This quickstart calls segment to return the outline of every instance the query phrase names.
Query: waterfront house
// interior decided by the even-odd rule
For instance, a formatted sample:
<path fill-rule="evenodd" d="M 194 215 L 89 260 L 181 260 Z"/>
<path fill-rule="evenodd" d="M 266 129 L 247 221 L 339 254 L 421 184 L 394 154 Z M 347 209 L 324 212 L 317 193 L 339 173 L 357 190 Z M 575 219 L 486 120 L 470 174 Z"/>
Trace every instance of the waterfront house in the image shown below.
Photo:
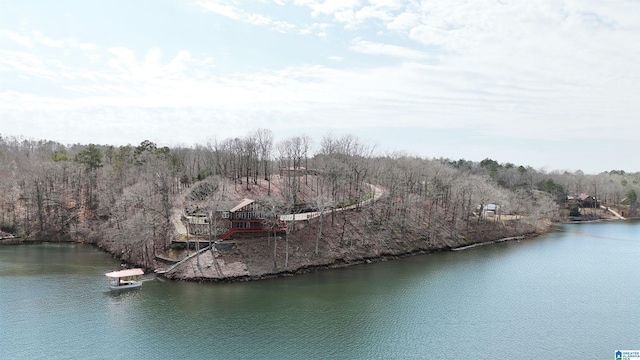
<path fill-rule="evenodd" d="M 221 239 L 225 240 L 229 238 L 233 235 L 244 236 L 253 236 L 265 234 L 269 232 L 275 232 L 280 233 L 286 231 L 286 223 L 283 221 L 278 222 L 276 226 L 270 226 L 265 209 L 264 209 L 252 199 L 244 199 L 228 211 L 222 212 L 222 218 L 227 219 L 230 223 L 230 227 L 228 231 L 222 235 Z M 279 218 L 274 215 L 273 218 Z"/>
<path fill-rule="evenodd" d="M 566 201 L 567 199 L 567 207 L 571 207 L 571 205 L 577 205 L 582 208 L 586 208 L 599 207 L 600 203 L 595 197 L 585 193 L 581 193 L 580 195 L 574 196 L 567 196 Z"/>

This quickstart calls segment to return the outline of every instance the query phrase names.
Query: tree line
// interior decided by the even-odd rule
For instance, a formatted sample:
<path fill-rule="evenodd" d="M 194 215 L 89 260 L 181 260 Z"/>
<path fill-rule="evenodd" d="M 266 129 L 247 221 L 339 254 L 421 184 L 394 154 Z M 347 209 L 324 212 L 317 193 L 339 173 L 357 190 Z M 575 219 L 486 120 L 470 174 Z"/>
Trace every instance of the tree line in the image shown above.
<path fill-rule="evenodd" d="M 498 204 L 501 214 L 511 214 L 535 226 L 541 220 L 558 218 L 569 195 L 590 194 L 609 206 L 621 207 L 632 215 L 637 209 L 637 194 L 640 189 L 640 174 L 616 170 L 590 175 L 581 172 L 547 171 L 486 159 L 479 162 L 415 156 L 401 152 L 382 154 L 353 135 L 335 136 L 328 133 L 316 145 L 308 135 L 294 136 L 275 142 L 273 132 L 260 128 L 241 137 L 223 139 L 213 138 L 204 145 L 162 147 L 146 139 L 137 145 L 118 146 L 91 144 L 65 145 L 52 141 L 0 135 L 0 230 L 23 237 L 40 238 L 64 238 L 95 243 L 129 261 L 150 264 L 156 254 L 168 248 L 174 235 L 172 221 L 175 209 L 181 207 L 187 193 L 203 204 L 211 204 L 216 192 L 250 190 L 266 184 L 266 192 L 255 195 L 280 213 L 308 210 L 330 210 L 327 226 L 341 224 L 343 237 L 348 225 L 376 229 L 392 227 L 400 232 L 416 232 L 425 243 L 467 236 L 481 225 L 500 226 L 495 222 L 477 215 L 489 204 Z M 349 224 L 347 212 L 335 212 L 346 205 L 362 212 L 357 224 Z M 360 208 L 360 204 L 375 196 L 375 189 L 384 189 L 385 195 L 373 206 Z M 323 230 L 321 225 L 317 241 L 321 240 Z"/>

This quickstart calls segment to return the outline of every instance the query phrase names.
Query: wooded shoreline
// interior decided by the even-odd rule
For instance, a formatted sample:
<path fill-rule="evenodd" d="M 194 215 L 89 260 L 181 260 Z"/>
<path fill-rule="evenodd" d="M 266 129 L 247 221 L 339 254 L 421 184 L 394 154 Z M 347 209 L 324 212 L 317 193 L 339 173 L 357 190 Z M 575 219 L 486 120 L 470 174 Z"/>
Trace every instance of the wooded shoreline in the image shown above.
<path fill-rule="evenodd" d="M 445 251 L 459 251 L 479 246 L 483 246 L 507 241 L 531 239 L 538 237 L 543 234 L 530 234 L 514 237 L 505 238 L 454 248 L 426 249 L 416 249 L 406 253 L 394 254 L 384 254 L 374 257 L 366 257 L 351 260 L 337 259 L 332 263 L 321 265 L 311 265 L 293 269 L 284 269 L 279 271 L 257 275 L 234 276 L 218 279 L 196 278 L 166 278 L 171 280 L 203 282 L 237 282 L 270 279 L 299 275 L 320 271 L 343 268 L 360 265 L 394 260 L 408 257 L 428 254 Z M 1 238 L 0 245 L 29 245 L 53 243 L 58 244 L 86 244 L 84 243 L 71 240 L 53 241 L 18 238 Z M 109 253 L 95 244 L 88 244 L 96 247 L 102 251 Z M 148 273 L 152 273 L 154 269 L 146 269 Z M 136 264 L 125 264 L 128 266 L 133 266 Z"/>
<path fill-rule="evenodd" d="M 618 169 L 592 176 L 578 172 L 549 172 L 488 159 L 478 161 L 425 158 L 401 153 L 375 154 L 374 147 L 351 135 L 326 135 L 319 144 L 313 144 L 307 135 L 293 136 L 276 143 L 270 130 L 258 129 L 241 138 L 225 139 L 191 147 L 160 147 L 147 139 L 137 146 L 65 145 L 49 141 L 0 136 L 0 231 L 15 238 L 0 240 L 2 244 L 42 241 L 60 242 L 65 241 L 94 244 L 125 263 L 151 270 L 168 270 L 158 259 L 184 260 L 192 251 L 180 247 L 179 241 L 231 236 L 236 245 L 201 253 L 176 267 L 166 276 L 175 279 L 210 280 L 269 277 L 377 261 L 412 254 L 464 248 L 480 243 L 547 232 L 551 226 L 572 217 L 588 221 L 608 216 L 603 209 L 614 209 L 625 217 L 637 214 L 640 173 L 627 173 Z M 222 216 L 242 203 L 256 208 L 235 220 Z M 262 238 L 245 239 L 249 232 L 261 232 Z M 299 219 L 301 213 L 313 213 L 313 217 Z"/>
<path fill-rule="evenodd" d="M 445 247 L 434 249 L 422 249 L 418 248 L 404 253 L 393 254 L 389 253 L 383 253 L 374 257 L 367 257 L 348 259 L 337 259 L 330 263 L 324 264 L 302 266 L 297 268 L 283 269 L 276 271 L 253 275 L 230 276 L 216 279 L 197 277 L 166 277 L 162 275 L 157 275 L 168 279 L 176 281 L 211 282 L 237 282 L 263 280 L 294 276 L 317 272 L 373 263 L 390 261 L 413 256 L 425 255 L 438 252 L 449 251 L 461 251 L 470 249 L 481 246 L 486 246 L 509 241 L 532 240 L 542 235 L 558 231 L 559 224 L 551 224 L 546 230 L 539 233 L 533 233 L 520 235 L 473 243 L 467 245 L 456 247 Z M 51 243 L 65 243 L 69 244 L 84 243 L 68 239 L 57 241 L 51 241 L 31 239 L 15 238 L 1 238 L 0 245 L 17 245 Z M 620 221 L 613 219 L 600 219 L 582 222 L 587 223 L 606 221 Z M 101 248 L 95 244 L 88 244 L 95 246 L 100 250 L 109 253 L 106 249 Z M 146 269 L 148 273 L 153 273 L 153 269 Z M 567 224 L 574 224 L 577 222 L 564 222 Z M 133 266 L 136 264 L 125 264 L 128 266 Z"/>

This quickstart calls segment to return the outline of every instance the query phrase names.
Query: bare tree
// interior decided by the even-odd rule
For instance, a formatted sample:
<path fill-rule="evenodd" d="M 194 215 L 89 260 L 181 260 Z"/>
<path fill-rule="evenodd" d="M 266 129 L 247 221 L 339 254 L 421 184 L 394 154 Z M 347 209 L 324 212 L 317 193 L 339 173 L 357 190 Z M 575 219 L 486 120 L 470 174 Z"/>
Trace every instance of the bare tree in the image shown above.
<path fill-rule="evenodd" d="M 263 172 L 264 176 L 264 180 L 268 181 L 268 195 L 271 195 L 271 173 L 270 169 L 272 148 L 273 148 L 273 134 L 271 130 L 265 129 L 258 129 L 255 134 L 255 137 L 257 142 L 257 146 L 259 153 L 259 158 L 262 165 Z"/>
<path fill-rule="evenodd" d="M 315 248 L 315 254 L 318 254 L 319 243 L 322 238 L 323 225 L 325 213 L 327 209 L 331 209 L 334 207 L 334 203 L 327 196 L 320 195 L 314 198 L 314 207 L 319 213 L 319 223 L 318 232 L 316 237 Z"/>

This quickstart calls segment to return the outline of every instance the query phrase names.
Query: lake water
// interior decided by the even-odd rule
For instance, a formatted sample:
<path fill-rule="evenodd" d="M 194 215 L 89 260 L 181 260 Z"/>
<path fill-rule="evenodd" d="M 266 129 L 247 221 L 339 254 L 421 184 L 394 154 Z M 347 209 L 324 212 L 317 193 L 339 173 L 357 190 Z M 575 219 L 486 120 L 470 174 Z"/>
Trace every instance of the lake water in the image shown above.
<path fill-rule="evenodd" d="M 118 262 L 90 246 L 66 244 L 0 246 L 0 359 L 446 359 L 613 359 L 616 349 L 640 349 L 640 222 L 564 225 L 561 231 L 531 240 L 497 244 L 456 252 L 446 252 L 280 279 L 230 284 L 147 281 L 141 289 L 116 294 L 108 293 L 105 272 L 118 268 Z"/>

